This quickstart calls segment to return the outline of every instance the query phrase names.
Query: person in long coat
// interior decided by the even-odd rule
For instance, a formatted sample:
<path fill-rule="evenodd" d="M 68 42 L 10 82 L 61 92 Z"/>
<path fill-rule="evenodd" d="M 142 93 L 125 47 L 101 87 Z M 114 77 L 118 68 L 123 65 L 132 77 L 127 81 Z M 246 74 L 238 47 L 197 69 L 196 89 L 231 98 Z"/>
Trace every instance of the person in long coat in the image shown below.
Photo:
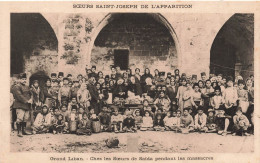
<path fill-rule="evenodd" d="M 17 123 L 18 136 L 21 137 L 24 135 L 30 134 L 32 134 L 25 130 L 27 120 L 28 122 L 30 118 L 30 113 L 32 101 L 32 94 L 30 90 L 29 86 L 26 85 L 26 82 L 27 78 L 26 74 L 20 74 L 19 77 L 19 83 L 13 87 L 13 95 L 15 100 L 13 106 L 16 110 L 17 116 L 16 125 Z"/>

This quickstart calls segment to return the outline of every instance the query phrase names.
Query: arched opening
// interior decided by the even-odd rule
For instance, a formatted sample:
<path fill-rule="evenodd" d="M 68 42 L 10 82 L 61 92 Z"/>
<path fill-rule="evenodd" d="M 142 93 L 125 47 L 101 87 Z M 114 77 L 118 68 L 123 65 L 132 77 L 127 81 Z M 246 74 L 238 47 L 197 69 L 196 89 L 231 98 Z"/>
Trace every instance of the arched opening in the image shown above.
<path fill-rule="evenodd" d="M 210 74 L 217 74 L 221 73 L 227 76 L 235 76 L 240 75 L 246 79 L 250 74 L 253 74 L 254 68 L 254 14 L 234 14 L 222 27 L 215 38 L 211 48 L 210 55 Z"/>
<path fill-rule="evenodd" d="M 39 71 L 35 73 L 30 76 L 29 81 L 29 85 L 32 85 L 32 83 L 34 80 L 38 80 L 39 82 L 40 89 L 41 88 L 43 89 L 47 80 L 49 77 L 44 71 Z"/>
<path fill-rule="evenodd" d="M 58 42 L 55 33 L 52 28 L 48 22 L 41 14 L 37 13 L 11 13 L 11 74 L 15 74 L 19 73 L 24 72 L 25 68 L 25 60 L 29 59 L 31 56 L 50 55 L 52 50 L 57 52 L 58 48 Z M 39 65 L 35 65 L 36 68 Z"/>
<path fill-rule="evenodd" d="M 179 62 L 178 58 L 179 52 L 177 36 L 171 26 L 163 16 L 159 14 L 135 13 L 116 13 L 112 14 L 109 14 L 103 22 L 104 24 L 101 23 L 102 28 L 95 29 L 100 31 L 96 33 L 97 37 L 91 37 L 96 38 L 93 42 L 93 47 L 91 50 L 91 56 L 90 63 L 92 64 L 99 65 L 100 70 L 105 71 L 109 71 L 110 67 L 107 65 L 119 65 L 121 69 L 132 68 L 132 69 L 137 67 L 143 69 L 147 67 L 153 70 L 157 68 L 170 71 L 178 67 Z"/>

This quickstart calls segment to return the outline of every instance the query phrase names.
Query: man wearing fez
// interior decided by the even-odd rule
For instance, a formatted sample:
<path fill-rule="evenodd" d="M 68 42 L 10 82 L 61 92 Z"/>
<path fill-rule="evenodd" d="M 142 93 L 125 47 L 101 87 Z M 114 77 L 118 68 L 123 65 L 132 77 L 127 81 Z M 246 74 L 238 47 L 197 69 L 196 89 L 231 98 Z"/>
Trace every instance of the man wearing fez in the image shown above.
<path fill-rule="evenodd" d="M 59 83 L 59 84 L 62 88 L 63 84 L 63 80 L 64 74 L 63 72 L 59 72 L 58 75 L 58 79 L 57 79 Z"/>
<path fill-rule="evenodd" d="M 27 77 L 25 73 L 23 73 L 19 75 L 19 79 L 18 84 L 14 86 L 13 91 L 13 95 L 15 100 L 13 106 L 16 110 L 17 117 L 16 124 L 17 124 L 18 136 L 21 137 L 24 135 L 26 135 L 31 134 L 31 133 L 25 130 L 26 126 L 26 122 L 29 121 L 30 115 L 31 106 L 32 102 L 32 95 L 29 86 L 26 85 L 26 81 Z"/>
<path fill-rule="evenodd" d="M 204 85 L 205 85 L 207 78 L 206 73 L 205 72 L 201 72 L 201 80 L 203 81 Z"/>
<path fill-rule="evenodd" d="M 197 75 L 194 75 L 193 73 L 191 80 L 192 86 L 196 83 L 197 83 Z"/>

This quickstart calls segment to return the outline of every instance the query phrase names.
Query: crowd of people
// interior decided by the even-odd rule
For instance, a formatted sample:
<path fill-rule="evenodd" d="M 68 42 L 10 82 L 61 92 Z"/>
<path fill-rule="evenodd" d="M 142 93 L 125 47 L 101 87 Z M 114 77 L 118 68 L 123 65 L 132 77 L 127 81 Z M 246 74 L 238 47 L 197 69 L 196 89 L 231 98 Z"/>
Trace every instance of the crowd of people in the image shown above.
<path fill-rule="evenodd" d="M 11 91 L 11 101 L 12 129 L 17 131 L 19 137 L 29 134 L 37 134 L 50 132 L 54 134 L 62 134 L 66 133 L 82 135 L 90 135 L 94 132 L 136 132 L 137 130 L 144 131 L 169 131 L 185 133 L 194 132 L 214 132 L 224 136 L 229 133 L 233 135 L 249 135 L 254 133 L 254 123 L 253 119 L 254 105 L 254 77 L 252 74 L 247 80 L 240 76 L 236 76 L 234 80 L 231 76 L 226 77 L 221 74 L 211 74 L 208 78 L 205 72 L 201 72 L 200 81 L 196 75 L 182 73 L 177 69 L 173 72 L 164 73 L 156 69 L 153 74 L 147 67 L 142 74 L 137 67 L 133 73 L 130 69 L 122 71 L 119 66 L 111 66 L 111 73 L 105 76 L 102 71 L 96 72 L 96 66 L 92 66 L 91 69 L 86 69 L 86 74 L 67 74 L 65 77 L 63 72 L 55 73 L 51 73 L 50 78 L 46 79 L 44 87 L 40 85 L 38 80 L 33 80 L 30 86 L 27 85 L 27 77 L 25 73 L 20 74 L 12 78 Z"/>

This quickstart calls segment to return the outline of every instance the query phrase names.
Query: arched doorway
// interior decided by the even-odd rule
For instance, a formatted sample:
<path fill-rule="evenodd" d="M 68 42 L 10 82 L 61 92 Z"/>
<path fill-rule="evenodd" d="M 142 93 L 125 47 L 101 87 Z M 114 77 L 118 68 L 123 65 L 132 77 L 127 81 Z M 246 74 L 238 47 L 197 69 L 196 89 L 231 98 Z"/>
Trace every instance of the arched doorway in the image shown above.
<path fill-rule="evenodd" d="M 58 41 L 55 33 L 52 28 L 48 22 L 41 14 L 37 13 L 12 13 L 11 16 L 11 74 L 15 74 L 19 73 L 24 72 L 25 68 L 25 60 L 32 56 L 38 56 L 45 52 L 47 50 L 54 51 L 58 51 Z"/>
<path fill-rule="evenodd" d="M 30 76 L 29 81 L 29 85 L 31 86 L 33 81 L 36 80 L 40 81 L 39 82 L 39 85 L 41 89 L 43 89 L 47 80 L 49 77 L 46 73 L 42 71 L 39 71 L 35 73 Z"/>
<path fill-rule="evenodd" d="M 146 67 L 150 68 L 152 71 L 156 68 L 167 71 L 170 71 L 178 67 L 179 61 L 178 55 L 180 54 L 177 37 L 172 27 L 162 15 L 158 14 L 136 13 L 114 13 L 106 16 L 106 17 L 97 28 L 96 31 L 92 37 L 93 45 L 91 51 L 91 56 L 90 63 L 100 66 L 102 71 L 109 71 L 109 65 L 121 65 L 122 70 L 128 67 L 133 69 L 138 67 L 142 70 Z M 116 62 L 121 61 L 123 62 Z"/>
<path fill-rule="evenodd" d="M 253 73 L 254 69 L 254 14 L 234 14 L 222 27 L 215 38 L 211 48 L 210 55 L 210 73 L 216 75 L 220 73 L 226 76 L 235 76 L 240 75 L 246 78 Z"/>

